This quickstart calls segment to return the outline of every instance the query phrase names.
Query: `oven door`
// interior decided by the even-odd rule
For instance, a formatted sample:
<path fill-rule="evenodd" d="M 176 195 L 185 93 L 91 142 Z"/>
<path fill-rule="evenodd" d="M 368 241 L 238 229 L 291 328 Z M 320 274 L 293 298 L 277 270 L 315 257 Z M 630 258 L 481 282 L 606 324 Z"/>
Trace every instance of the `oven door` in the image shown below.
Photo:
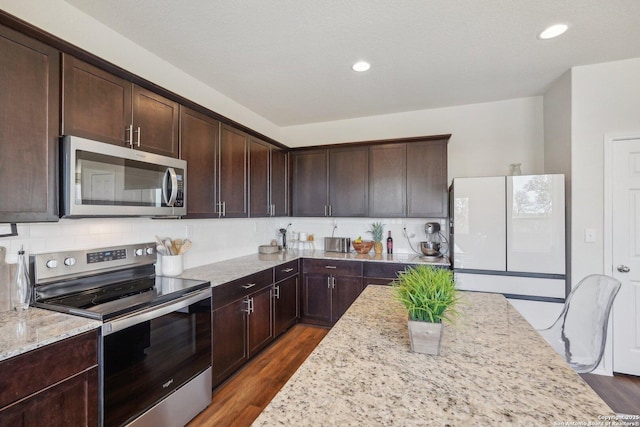
<path fill-rule="evenodd" d="M 137 425 L 166 425 L 174 422 L 165 416 L 147 415 L 164 400 L 170 401 L 180 395 L 180 388 L 188 389 L 189 400 L 203 402 L 190 417 L 194 416 L 211 402 L 211 288 L 192 293 L 172 302 L 103 324 L 103 405 L 102 412 L 104 426 L 119 426 L 133 422 Z M 197 378 L 200 384 L 197 395 L 193 395 L 193 386 L 188 384 Z M 208 370 L 208 384 L 203 384 L 202 374 Z M 155 423 L 157 419 L 164 420 L 159 424 Z M 191 418 L 181 421 L 182 425 Z M 144 422 L 139 422 L 144 418 L 148 419 Z M 182 406 L 175 402 L 171 404 Z M 150 424 L 149 419 L 155 420 Z"/>
<path fill-rule="evenodd" d="M 72 136 L 64 136 L 62 143 L 62 217 L 149 216 L 177 216 L 186 215 L 186 161 L 123 147 L 116 146 Z"/>

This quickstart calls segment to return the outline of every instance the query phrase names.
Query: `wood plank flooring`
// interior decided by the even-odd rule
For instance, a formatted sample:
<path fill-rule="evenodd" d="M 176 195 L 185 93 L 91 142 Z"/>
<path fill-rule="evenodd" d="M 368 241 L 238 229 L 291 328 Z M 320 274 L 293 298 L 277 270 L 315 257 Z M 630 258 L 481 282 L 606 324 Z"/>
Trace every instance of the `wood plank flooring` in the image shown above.
<path fill-rule="evenodd" d="M 236 427 L 249 426 L 258 416 L 328 332 L 328 329 L 306 325 L 299 324 L 294 326 L 279 339 L 249 362 L 237 373 L 214 391 L 211 405 L 189 423 L 188 427 L 232 426 Z"/>
<path fill-rule="evenodd" d="M 612 409 L 617 413 L 631 415 L 640 415 L 640 377 L 619 374 L 615 374 L 613 377 L 591 374 L 581 374 L 581 376 Z"/>
<path fill-rule="evenodd" d="M 187 425 L 190 427 L 232 426 L 237 427 L 250 426 L 253 422 L 328 332 L 328 329 L 313 326 L 298 324 L 293 327 L 279 339 L 243 367 L 240 371 L 214 391 L 211 405 Z M 623 414 L 640 415 L 640 377 L 617 375 L 610 377 L 591 374 L 581 374 L 582 377 L 615 412 Z"/>

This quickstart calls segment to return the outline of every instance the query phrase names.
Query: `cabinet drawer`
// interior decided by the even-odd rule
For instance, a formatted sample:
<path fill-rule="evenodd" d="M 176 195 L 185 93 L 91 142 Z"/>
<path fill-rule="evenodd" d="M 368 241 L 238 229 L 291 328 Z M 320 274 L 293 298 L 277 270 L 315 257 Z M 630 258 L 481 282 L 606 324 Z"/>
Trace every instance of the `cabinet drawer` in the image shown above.
<path fill-rule="evenodd" d="M 0 362 L 0 407 L 6 406 L 31 394 L 92 367 L 98 364 L 98 335 L 97 329 L 93 331 L 84 333 Z"/>
<path fill-rule="evenodd" d="M 272 284 L 273 274 L 273 269 L 268 269 L 221 285 L 212 288 L 212 309 L 216 309 L 236 300 L 241 298 Z"/>
<path fill-rule="evenodd" d="M 398 273 L 414 265 L 411 264 L 397 263 L 366 262 L 364 265 L 364 277 L 386 278 L 394 279 L 397 277 Z"/>
<path fill-rule="evenodd" d="M 278 266 L 274 267 L 274 274 L 275 278 L 274 282 L 278 282 L 292 276 L 294 276 L 299 273 L 299 260 L 294 260 Z"/>
<path fill-rule="evenodd" d="M 310 259 L 303 259 L 303 273 L 309 273 L 324 274 L 340 276 L 353 276 L 362 277 L 362 262 L 356 261 L 340 261 L 332 260 Z"/>

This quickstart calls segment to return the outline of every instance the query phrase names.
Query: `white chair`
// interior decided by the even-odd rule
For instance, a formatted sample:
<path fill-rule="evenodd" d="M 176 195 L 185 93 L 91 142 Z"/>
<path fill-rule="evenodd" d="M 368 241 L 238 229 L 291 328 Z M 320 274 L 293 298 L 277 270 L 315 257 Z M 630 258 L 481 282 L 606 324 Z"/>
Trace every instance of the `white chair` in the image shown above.
<path fill-rule="evenodd" d="M 608 319 L 613 302 L 621 285 L 619 281 L 611 277 L 597 274 L 587 276 L 579 282 L 567 297 L 564 307 L 557 320 L 548 329 L 537 330 L 546 340 L 567 362 L 577 373 L 585 373 L 593 371 L 599 364 L 603 354 L 606 341 Z"/>

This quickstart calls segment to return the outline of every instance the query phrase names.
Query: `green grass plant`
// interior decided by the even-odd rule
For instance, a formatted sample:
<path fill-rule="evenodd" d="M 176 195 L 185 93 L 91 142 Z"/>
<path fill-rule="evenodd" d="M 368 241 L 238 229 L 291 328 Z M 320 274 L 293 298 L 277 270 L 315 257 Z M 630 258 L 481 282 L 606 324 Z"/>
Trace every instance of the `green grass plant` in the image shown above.
<path fill-rule="evenodd" d="M 393 283 L 396 299 L 402 303 L 408 311 L 410 320 L 438 323 L 445 321 L 452 324 L 454 318 L 459 316 L 456 307 L 459 302 L 459 295 L 455 285 L 453 271 L 426 265 L 417 265 L 400 273 L 398 277 Z"/>

